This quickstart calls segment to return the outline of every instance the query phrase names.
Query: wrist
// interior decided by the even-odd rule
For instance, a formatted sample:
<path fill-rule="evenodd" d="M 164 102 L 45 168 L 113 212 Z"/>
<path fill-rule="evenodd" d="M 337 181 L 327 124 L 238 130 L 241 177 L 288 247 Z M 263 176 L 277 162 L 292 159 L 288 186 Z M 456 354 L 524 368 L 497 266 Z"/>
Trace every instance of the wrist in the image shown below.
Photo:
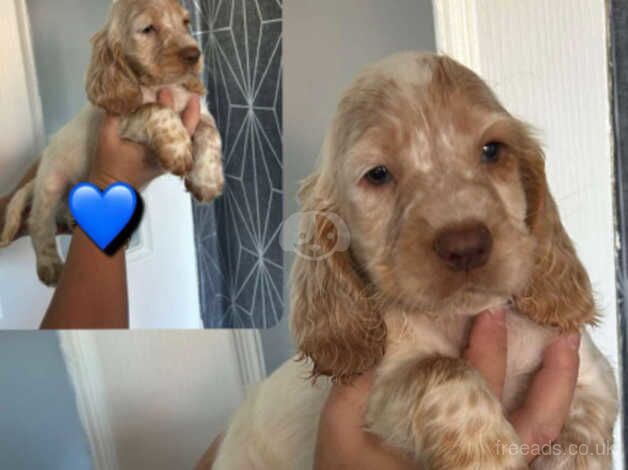
<path fill-rule="evenodd" d="M 133 187 L 133 188 L 137 190 L 138 184 L 134 181 L 129 178 L 122 178 L 116 177 L 106 172 L 91 170 L 88 175 L 87 181 L 95 185 L 103 190 L 115 183 L 120 182 L 126 183 Z"/>

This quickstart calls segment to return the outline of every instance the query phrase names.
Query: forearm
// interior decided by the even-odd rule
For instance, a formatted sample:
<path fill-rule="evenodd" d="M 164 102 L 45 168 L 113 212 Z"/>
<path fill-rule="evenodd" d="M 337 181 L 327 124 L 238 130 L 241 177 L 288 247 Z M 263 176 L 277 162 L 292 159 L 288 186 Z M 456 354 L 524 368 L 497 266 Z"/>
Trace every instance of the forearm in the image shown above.
<path fill-rule="evenodd" d="M 125 254 L 122 248 L 112 256 L 102 253 L 78 226 L 74 232 L 63 272 L 41 326 L 42 329 L 109 329 L 128 328 L 128 299 L 127 295 Z"/>
<path fill-rule="evenodd" d="M 80 328 L 84 329 L 129 328 L 125 254 L 122 248 L 111 258 L 100 251 L 78 226 L 74 232 L 67 259 L 58 286 L 40 328 L 47 329 Z M 118 129 L 119 119 L 113 116 L 106 116 L 102 123 L 97 151 L 90 163 L 88 180 L 103 190 L 115 182 L 124 182 L 136 188 L 143 187 L 163 172 L 148 148 L 134 142 L 120 138 Z M 184 125 L 190 136 L 194 134 L 200 118 L 200 101 L 197 97 L 191 99 L 181 118 Z M 166 90 L 159 92 L 159 104 L 173 109 L 174 105 L 172 94 Z"/>

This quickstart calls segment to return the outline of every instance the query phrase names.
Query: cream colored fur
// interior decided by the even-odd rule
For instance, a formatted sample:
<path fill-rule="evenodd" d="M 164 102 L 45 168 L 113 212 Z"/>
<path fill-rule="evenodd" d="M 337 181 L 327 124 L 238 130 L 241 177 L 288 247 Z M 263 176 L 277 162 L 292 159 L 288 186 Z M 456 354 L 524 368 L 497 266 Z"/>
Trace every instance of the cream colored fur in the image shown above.
<path fill-rule="evenodd" d="M 312 468 L 319 416 L 332 382 L 321 378 L 315 385 L 308 379 L 311 365 L 294 359 L 287 362 L 249 394 L 246 400 L 232 418 L 212 470 L 308 470 Z M 458 357 L 464 343 L 468 320 L 463 318 L 458 324 L 436 324 L 423 318 L 414 318 L 398 313 L 392 313 L 388 322 L 391 326 L 388 351 L 377 373 L 381 376 L 392 373 L 404 360 L 437 353 L 446 357 Z M 508 338 L 508 371 L 504 391 L 504 409 L 511 412 L 518 404 L 531 376 L 540 364 L 542 350 L 555 335 L 517 314 L 512 313 L 507 316 Z M 605 413 L 603 417 L 605 426 L 612 426 L 617 413 L 617 396 L 613 372 L 586 332 L 580 347 L 581 364 L 572 415 L 580 415 L 579 403 L 583 396 L 593 397 Z M 610 455 L 603 455 L 577 466 L 570 462 L 569 456 L 538 460 L 530 467 L 539 470 L 554 469 L 610 470 Z M 390 420 L 385 438 L 393 442 L 394 429 L 402 429 L 409 410 L 403 406 L 382 422 L 383 427 Z M 443 403 L 460 403 L 466 400 L 467 389 L 455 390 L 447 387 L 437 392 Z M 464 408 L 446 419 L 453 428 L 460 429 L 470 417 Z M 590 436 L 592 446 L 607 439 L 612 443 L 612 434 L 602 436 Z M 476 470 L 506 468 L 486 465 Z"/>

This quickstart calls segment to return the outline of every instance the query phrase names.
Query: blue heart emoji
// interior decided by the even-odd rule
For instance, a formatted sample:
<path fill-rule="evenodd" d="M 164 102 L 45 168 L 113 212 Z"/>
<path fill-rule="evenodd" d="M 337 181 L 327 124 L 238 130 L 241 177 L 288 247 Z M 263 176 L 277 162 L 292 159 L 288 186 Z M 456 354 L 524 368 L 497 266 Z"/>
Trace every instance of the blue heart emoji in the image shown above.
<path fill-rule="evenodd" d="M 82 229 L 96 244 L 102 251 L 106 251 L 107 248 L 126 227 L 130 223 L 137 208 L 138 200 L 135 190 L 127 184 L 119 182 L 111 185 L 102 192 L 98 187 L 90 183 L 78 183 L 71 191 L 69 197 L 69 207 L 76 222 Z"/>

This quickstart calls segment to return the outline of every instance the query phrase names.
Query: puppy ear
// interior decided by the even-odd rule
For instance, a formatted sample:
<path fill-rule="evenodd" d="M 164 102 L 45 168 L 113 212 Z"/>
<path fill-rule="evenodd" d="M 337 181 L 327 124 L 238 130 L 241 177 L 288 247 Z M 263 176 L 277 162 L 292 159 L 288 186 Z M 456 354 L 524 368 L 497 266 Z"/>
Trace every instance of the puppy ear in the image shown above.
<path fill-rule="evenodd" d="M 545 325 L 557 327 L 562 331 L 575 331 L 586 323 L 594 324 L 598 321 L 589 278 L 577 255 L 574 247 L 561 222 L 557 207 L 549 191 L 545 173 L 543 153 L 538 143 L 533 142 L 532 147 L 521 160 L 520 173 L 527 200 L 527 224 L 537 241 L 537 245 L 532 276 L 525 291 L 514 299 L 518 309 L 536 322 Z"/>
<path fill-rule="evenodd" d="M 91 62 L 88 69 L 86 83 L 86 90 L 88 98 L 93 104 L 113 114 L 126 115 L 136 110 L 142 103 L 142 95 L 138 79 L 128 64 L 122 52 L 121 43 L 110 43 L 106 29 L 95 35 L 92 39 L 92 53 Z"/>
<path fill-rule="evenodd" d="M 369 298 L 369 290 L 365 281 L 356 268 L 349 249 L 337 251 L 339 238 L 347 237 L 345 249 L 348 245 L 348 232 L 343 234 L 337 209 L 327 196 L 322 196 L 318 186 L 320 176 L 316 174 L 305 181 L 299 194 L 303 201 L 304 217 L 302 221 L 302 238 L 315 249 L 309 252 L 306 248 L 297 256 L 292 274 L 291 325 L 302 358 L 309 358 L 313 363 L 312 377 L 324 375 L 342 381 L 376 366 L 384 354 L 386 335 L 385 323 Z"/>

